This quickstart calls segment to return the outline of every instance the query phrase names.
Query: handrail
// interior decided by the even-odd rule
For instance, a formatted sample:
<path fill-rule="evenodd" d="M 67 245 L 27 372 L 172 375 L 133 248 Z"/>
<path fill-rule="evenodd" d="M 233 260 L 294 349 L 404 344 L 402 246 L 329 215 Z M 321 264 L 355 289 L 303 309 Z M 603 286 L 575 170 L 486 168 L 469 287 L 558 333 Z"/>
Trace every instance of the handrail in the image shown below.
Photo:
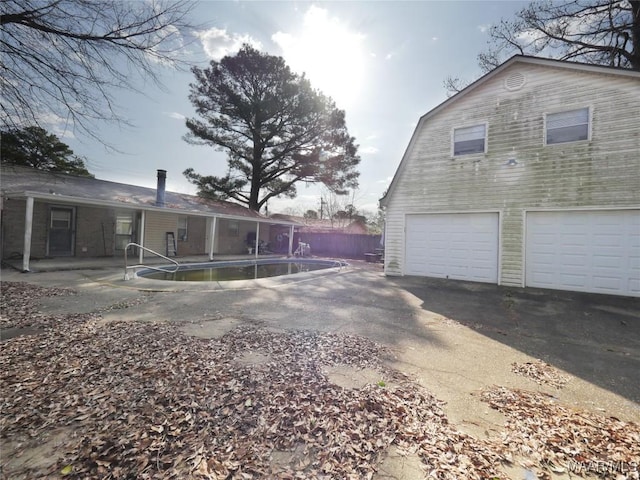
<path fill-rule="evenodd" d="M 125 270 L 124 279 L 125 281 L 130 279 L 128 271 L 135 268 L 146 268 L 167 273 L 174 273 L 178 270 L 180 266 L 178 262 L 161 254 L 141 245 L 136 243 L 130 242 L 125 247 L 124 252 Z M 129 246 L 134 246 L 164 259 L 175 264 L 176 268 L 173 270 L 169 270 L 159 267 L 155 267 L 147 265 L 141 264 L 134 265 L 128 266 L 128 254 L 127 254 Z"/>

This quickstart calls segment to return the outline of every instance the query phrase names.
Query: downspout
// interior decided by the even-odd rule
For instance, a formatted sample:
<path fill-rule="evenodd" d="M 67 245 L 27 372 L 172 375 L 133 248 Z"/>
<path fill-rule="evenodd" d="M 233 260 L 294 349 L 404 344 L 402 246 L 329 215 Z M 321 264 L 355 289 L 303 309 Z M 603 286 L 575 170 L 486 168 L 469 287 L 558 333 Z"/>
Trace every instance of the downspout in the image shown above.
<path fill-rule="evenodd" d="M 146 219 L 146 211 L 142 209 L 141 213 L 140 224 L 140 232 L 139 245 L 143 246 L 144 248 L 145 227 Z M 139 264 L 143 264 L 144 252 L 144 251 L 141 247 L 139 250 Z"/>
<path fill-rule="evenodd" d="M 34 197 L 27 197 L 26 201 L 25 218 L 24 240 L 23 249 L 23 272 L 29 272 L 29 266 L 31 247 L 32 233 L 33 219 Z"/>
<path fill-rule="evenodd" d="M 210 239 L 209 260 L 213 262 L 214 250 L 215 234 L 216 228 L 217 218 L 215 215 L 212 219 L 211 226 Z"/>

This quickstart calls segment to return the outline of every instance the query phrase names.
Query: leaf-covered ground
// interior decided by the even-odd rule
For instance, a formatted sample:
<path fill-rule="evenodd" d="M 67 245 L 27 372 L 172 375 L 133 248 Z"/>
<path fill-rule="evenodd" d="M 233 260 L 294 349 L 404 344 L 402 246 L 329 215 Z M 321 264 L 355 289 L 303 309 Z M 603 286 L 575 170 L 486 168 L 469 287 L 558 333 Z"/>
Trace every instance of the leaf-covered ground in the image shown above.
<path fill-rule="evenodd" d="M 612 459 L 631 465 L 640 461 L 639 426 L 568 409 L 539 394 L 495 387 L 484 392 L 483 399 L 509 417 L 504 437 L 491 442 L 474 439 L 448 423 L 440 402 L 409 378 L 385 366 L 386 349 L 364 337 L 303 331 L 273 331 L 244 325 L 217 339 L 199 339 L 185 335 L 173 324 L 121 322 L 103 323 L 97 313 L 52 319 L 34 310 L 32 298 L 59 292 L 2 283 L 2 323 L 45 327 L 42 334 L 14 338 L 3 342 L 0 358 L 0 436 L 3 444 L 11 445 L 11 456 L 26 455 L 34 443 L 55 432 L 65 432 L 54 462 L 45 468 L 22 465 L 20 471 L 2 469 L 2 476 L 85 478 L 198 478 L 221 479 L 269 478 L 316 478 L 321 479 L 372 478 L 390 446 L 421 458 L 426 477 L 442 479 L 506 478 L 500 467 L 517 455 L 541 478 L 576 461 Z M 324 369 L 338 365 L 378 371 L 382 382 L 348 390 L 331 383 Z M 602 477 L 615 478 L 620 473 L 612 469 Z M 33 316 L 32 324 L 20 316 Z"/>
<path fill-rule="evenodd" d="M 545 362 L 539 360 L 534 362 L 514 363 L 512 365 L 512 372 L 526 377 L 541 385 L 549 385 L 559 389 L 563 387 L 570 379 L 567 375 L 563 375 L 550 365 Z"/>
<path fill-rule="evenodd" d="M 631 479 L 638 479 L 640 471 L 640 426 L 609 417 L 567 407 L 559 403 L 553 396 L 543 393 L 509 389 L 502 387 L 495 387 L 483 391 L 482 397 L 490 406 L 506 414 L 508 418 L 503 436 L 503 445 L 510 451 L 528 459 L 525 463 L 531 467 L 544 466 L 547 471 L 562 473 L 581 473 L 599 474 L 602 478 Z"/>

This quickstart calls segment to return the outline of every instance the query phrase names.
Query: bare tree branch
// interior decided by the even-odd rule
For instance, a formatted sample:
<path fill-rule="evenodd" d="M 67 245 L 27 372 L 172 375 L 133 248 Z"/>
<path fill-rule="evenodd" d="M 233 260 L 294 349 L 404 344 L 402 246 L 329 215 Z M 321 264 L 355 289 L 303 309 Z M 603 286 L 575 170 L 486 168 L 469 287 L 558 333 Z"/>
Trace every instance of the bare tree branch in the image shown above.
<path fill-rule="evenodd" d="M 514 54 L 538 56 L 636 70 L 640 71 L 640 0 L 576 0 L 562 1 L 540 0 L 534 1 L 517 13 L 514 19 L 503 19 L 489 30 L 490 38 L 488 49 L 478 55 L 478 63 L 482 72 L 486 73 L 497 67 Z M 450 95 L 456 93 L 467 86 L 454 76 L 446 78 L 444 85 Z"/>
<path fill-rule="evenodd" d="M 66 122 L 75 132 L 100 140 L 98 124 L 102 122 L 127 123 L 117 112 L 116 92 L 122 90 L 143 91 L 140 85 L 150 82 L 162 89 L 158 66 L 163 65 L 173 68 L 185 68 L 189 66 L 181 57 L 193 27 L 186 19 L 193 7 L 191 0 L 163 0 L 141 1 L 103 0 L 3 0 L 0 21 L 0 62 L 3 72 L 0 82 L 3 100 L 0 118 L 3 128 L 16 129 L 31 125 L 45 126 L 57 122 Z"/>
<path fill-rule="evenodd" d="M 636 70 L 640 70 L 640 0 L 575 0 L 560 2 L 545 0 L 533 2 L 518 13 L 514 20 L 504 20 L 490 29 L 491 41 L 490 49 L 479 56 L 480 66 L 487 72 L 515 53 L 569 60 Z"/>

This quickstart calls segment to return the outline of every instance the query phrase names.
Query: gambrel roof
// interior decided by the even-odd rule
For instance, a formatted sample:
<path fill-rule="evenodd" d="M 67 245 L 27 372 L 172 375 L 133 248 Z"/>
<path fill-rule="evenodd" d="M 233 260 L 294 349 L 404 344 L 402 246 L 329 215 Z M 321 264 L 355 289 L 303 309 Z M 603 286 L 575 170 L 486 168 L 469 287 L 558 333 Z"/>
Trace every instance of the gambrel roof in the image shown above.
<path fill-rule="evenodd" d="M 413 148 L 415 140 L 424 124 L 438 113 L 467 96 L 474 93 L 477 89 L 488 82 L 501 73 L 519 64 L 527 64 L 553 68 L 620 76 L 640 79 L 640 72 L 626 69 L 558 60 L 521 55 L 515 55 L 456 94 L 452 96 L 422 116 L 415 128 L 407 148 L 385 195 L 380 200 L 380 205 L 385 206 L 395 188 L 398 179 Z"/>

